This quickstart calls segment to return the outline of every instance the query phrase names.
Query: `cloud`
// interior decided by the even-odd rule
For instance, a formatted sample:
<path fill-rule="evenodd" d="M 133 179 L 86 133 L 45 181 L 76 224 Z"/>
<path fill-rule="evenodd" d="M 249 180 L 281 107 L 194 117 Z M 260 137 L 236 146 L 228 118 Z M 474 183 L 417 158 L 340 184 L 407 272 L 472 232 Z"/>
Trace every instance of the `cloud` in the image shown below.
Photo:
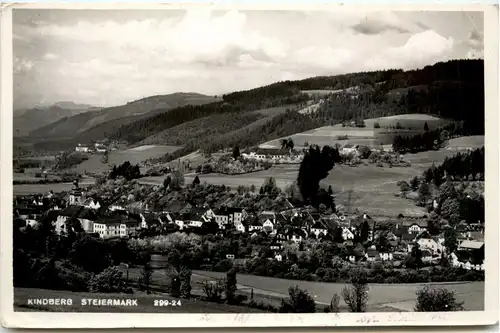
<path fill-rule="evenodd" d="M 394 32 L 403 34 L 415 32 L 424 29 L 428 29 L 423 23 L 406 20 L 401 20 L 394 12 L 377 12 L 376 14 L 370 13 L 356 23 L 350 26 L 353 31 L 360 34 L 369 35 L 376 35 L 388 32 Z"/>
<path fill-rule="evenodd" d="M 453 38 L 446 38 L 431 30 L 419 33 L 411 36 L 404 45 L 390 48 L 364 63 L 367 68 L 375 69 L 379 68 L 383 65 L 391 64 L 389 68 L 416 68 L 440 61 L 444 61 L 450 58 L 453 50 L 454 41 Z"/>
<path fill-rule="evenodd" d="M 282 80 L 300 79 L 313 76 L 392 68 L 415 68 L 451 58 L 459 45 L 461 57 L 477 55 L 470 52 L 473 44 L 479 46 L 481 37 L 473 34 L 467 38 L 468 31 L 457 39 L 451 37 L 435 28 L 423 30 L 426 26 L 433 26 L 432 20 L 427 20 L 425 25 L 415 18 L 390 12 L 364 13 L 356 12 L 308 13 L 301 15 L 284 12 L 280 14 L 236 11 L 214 12 L 199 9 L 171 15 L 142 16 L 136 19 L 132 14 L 122 17 L 105 14 L 102 20 L 95 18 L 95 13 L 80 14 L 62 19 L 47 19 L 37 24 L 15 22 L 14 31 L 19 38 L 15 41 L 14 50 L 17 59 L 14 65 L 16 73 L 30 72 L 30 77 L 16 76 L 15 102 L 22 103 L 33 102 L 26 96 L 36 91 L 32 98 L 36 102 L 41 94 L 45 100 L 71 100 L 75 102 L 102 105 L 116 105 L 142 97 L 179 91 L 193 91 L 209 94 L 219 94 L 263 85 Z"/>
<path fill-rule="evenodd" d="M 51 60 L 55 60 L 59 58 L 59 56 L 55 54 L 51 53 L 47 53 L 44 55 L 44 59 Z"/>
<path fill-rule="evenodd" d="M 15 57 L 13 63 L 13 68 L 14 74 L 18 74 L 27 72 L 31 71 L 34 67 L 34 62 L 32 61 Z"/>

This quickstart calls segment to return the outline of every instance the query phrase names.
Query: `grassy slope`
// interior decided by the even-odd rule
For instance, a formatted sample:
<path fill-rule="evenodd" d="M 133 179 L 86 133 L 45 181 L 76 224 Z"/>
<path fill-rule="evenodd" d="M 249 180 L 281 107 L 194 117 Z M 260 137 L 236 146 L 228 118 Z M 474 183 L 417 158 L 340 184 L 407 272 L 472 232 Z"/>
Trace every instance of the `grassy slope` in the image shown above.
<path fill-rule="evenodd" d="M 93 112 L 85 117 L 81 115 L 65 118 L 54 124 L 39 129 L 31 135 L 41 137 L 47 136 L 62 137 L 71 137 L 78 133 L 80 140 L 95 136 L 101 138 L 105 132 L 109 133 L 120 126 L 160 112 L 164 112 L 169 109 L 190 104 L 195 105 L 209 103 L 217 100 L 215 97 L 192 93 L 178 93 L 168 95 L 152 96 L 144 99 L 138 100 L 119 106 L 107 108 L 97 112 Z"/>

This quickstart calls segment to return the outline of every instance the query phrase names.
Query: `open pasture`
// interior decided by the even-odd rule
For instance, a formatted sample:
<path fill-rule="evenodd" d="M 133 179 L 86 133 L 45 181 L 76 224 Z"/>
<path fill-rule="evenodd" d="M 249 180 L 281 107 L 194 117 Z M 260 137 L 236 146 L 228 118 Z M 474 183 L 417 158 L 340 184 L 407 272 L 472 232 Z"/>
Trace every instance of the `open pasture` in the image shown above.
<path fill-rule="evenodd" d="M 113 165 L 118 165 L 128 161 L 132 164 L 138 164 L 150 158 L 159 157 L 172 152 L 182 147 L 176 146 L 154 145 L 147 145 L 145 146 L 140 146 L 124 150 L 118 150 L 109 152 L 108 157 L 108 163 L 106 164 L 102 163 L 103 154 L 94 154 L 88 157 L 89 159 L 74 167 L 71 171 L 82 173 L 86 172 L 97 173 L 107 172 Z"/>
<path fill-rule="evenodd" d="M 74 186 L 70 181 L 69 183 L 64 183 L 42 184 L 31 184 L 13 185 L 13 195 L 23 195 L 42 194 L 46 194 L 51 190 L 55 192 L 55 193 L 59 192 L 68 191 Z M 87 178 L 79 182 L 79 186 L 83 187 L 94 184 L 95 180 L 91 178 Z"/>
<path fill-rule="evenodd" d="M 399 114 L 401 115 L 396 115 L 384 117 L 365 119 L 364 121 L 367 128 L 373 128 L 375 123 L 378 123 L 382 128 L 385 126 L 395 126 L 399 123 L 403 128 L 410 129 L 414 129 L 423 131 L 424 125 L 426 122 L 431 130 L 449 123 L 449 121 L 438 117 L 426 114 Z"/>
<path fill-rule="evenodd" d="M 241 274 L 237 274 L 237 280 L 239 284 L 249 287 L 267 291 L 270 293 L 288 296 L 288 287 L 292 285 L 298 285 L 300 289 L 305 289 L 319 304 L 329 304 L 333 295 L 336 293 L 340 296 L 345 283 L 337 283 L 315 282 L 290 280 L 275 278 Z M 417 284 L 370 284 L 368 305 L 373 311 L 377 308 L 382 307 L 388 307 L 395 311 L 412 311 L 416 301 L 416 292 L 426 284 L 415 283 Z M 458 300 L 463 301 L 465 309 L 471 311 L 480 311 L 484 309 L 484 282 L 459 282 L 455 283 L 429 283 L 429 284 L 445 288 L 456 293 Z M 193 271 L 197 275 L 204 276 L 208 278 L 221 278 L 225 276 L 225 273 L 202 271 Z M 345 302 L 341 299 L 340 306 L 345 306 Z"/>

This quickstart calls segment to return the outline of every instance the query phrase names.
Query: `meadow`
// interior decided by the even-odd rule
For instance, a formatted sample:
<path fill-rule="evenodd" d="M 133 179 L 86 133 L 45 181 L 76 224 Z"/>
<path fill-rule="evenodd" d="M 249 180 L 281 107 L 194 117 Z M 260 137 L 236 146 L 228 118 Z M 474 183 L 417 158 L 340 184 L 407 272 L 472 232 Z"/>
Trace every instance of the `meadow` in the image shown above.
<path fill-rule="evenodd" d="M 68 191 L 73 187 L 73 183 L 55 183 L 51 184 L 31 184 L 13 185 L 13 195 L 22 195 L 43 194 L 47 194 L 51 189 L 54 193 Z M 86 178 L 78 184 L 82 187 L 94 184 L 94 179 L 90 178 Z"/>
<path fill-rule="evenodd" d="M 404 114 L 402 115 L 365 119 L 365 128 L 351 127 L 344 127 L 340 124 L 329 126 L 320 127 L 315 129 L 290 136 L 297 148 L 301 148 L 305 146 L 315 144 L 320 146 L 340 144 L 342 147 L 346 144 L 361 145 L 366 145 L 373 148 L 392 143 L 393 138 L 397 135 L 406 136 L 411 136 L 423 132 L 426 121 L 431 130 L 448 123 L 447 120 L 432 116 L 423 114 Z M 262 146 L 273 147 L 281 147 L 281 138 L 264 143 Z M 399 123 L 402 129 L 397 129 L 385 128 L 391 126 L 395 127 Z M 347 140 L 338 140 L 343 136 L 347 136 Z M 375 123 L 379 124 L 381 128 L 374 128 Z"/>
<path fill-rule="evenodd" d="M 84 173 L 85 171 L 95 173 L 103 173 L 108 171 L 112 165 L 119 165 L 128 160 L 131 164 L 138 164 L 150 158 L 154 158 L 162 156 L 168 153 L 171 153 L 178 149 L 183 148 L 178 146 L 152 145 L 145 145 L 123 150 L 118 150 L 109 152 L 107 164 L 102 163 L 103 154 L 94 154 L 88 157 L 89 159 L 74 167 L 69 171 Z"/>
<path fill-rule="evenodd" d="M 237 281 L 240 285 L 251 288 L 266 291 L 275 295 L 280 295 L 287 298 L 289 286 L 298 285 L 300 289 L 304 289 L 320 304 L 329 304 L 333 295 L 336 293 L 340 295 L 345 285 L 344 283 L 332 283 L 288 280 L 283 279 L 242 274 L 237 274 Z M 368 305 L 372 310 L 387 307 L 392 308 L 393 311 L 412 311 L 415 304 L 417 290 L 421 289 L 425 284 L 415 283 L 417 284 L 370 284 Z M 433 285 L 442 287 L 455 292 L 458 300 L 464 302 L 465 309 L 471 311 L 482 311 L 484 308 L 484 282 L 457 282 L 455 283 L 429 283 L 426 285 Z M 194 271 L 193 275 L 198 275 L 206 279 L 225 278 L 225 273 L 202 271 Z M 345 306 L 345 302 L 341 299 L 340 306 Z"/>

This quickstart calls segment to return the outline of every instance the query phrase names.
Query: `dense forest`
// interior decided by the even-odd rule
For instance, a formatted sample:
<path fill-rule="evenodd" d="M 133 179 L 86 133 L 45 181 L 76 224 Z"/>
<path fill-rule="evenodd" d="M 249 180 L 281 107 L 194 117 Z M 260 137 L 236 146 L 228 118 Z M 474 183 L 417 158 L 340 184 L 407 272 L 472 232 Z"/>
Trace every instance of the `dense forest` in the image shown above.
<path fill-rule="evenodd" d="M 151 162 L 168 162 L 199 149 L 204 152 L 208 153 L 212 153 L 224 148 L 230 148 L 235 146 L 242 147 L 249 147 L 257 144 L 311 129 L 324 125 L 324 123 L 312 119 L 308 116 L 291 111 L 278 115 L 265 122 L 252 126 L 248 126 L 229 132 L 221 134 L 213 131 L 212 135 L 197 137 L 191 140 L 182 148 L 172 153 L 156 159 L 152 159 Z"/>
<path fill-rule="evenodd" d="M 238 117 L 247 112 L 265 108 L 288 105 L 302 105 L 309 100 L 316 100 L 319 96 L 309 96 L 303 90 L 331 90 L 318 110 L 306 118 L 301 116 L 293 117 L 288 114 L 285 135 L 293 134 L 292 129 L 310 128 L 308 125 L 292 124 L 293 121 L 304 121 L 308 124 L 317 123 L 321 126 L 361 119 L 411 113 L 420 113 L 429 114 L 462 122 L 463 135 L 484 135 L 484 60 L 453 60 L 410 71 L 390 70 L 317 77 L 294 81 L 283 81 L 257 88 L 223 95 L 222 100 L 202 105 L 189 105 L 167 110 L 156 110 L 151 115 L 145 114 L 139 120 L 131 122 L 118 120 L 106 127 L 106 133 L 97 133 L 91 129 L 75 136 L 76 131 L 67 131 L 74 135 L 63 140 L 41 142 L 34 147 L 48 149 L 59 147 L 73 146 L 75 142 L 88 142 L 105 137 L 135 145 L 151 136 L 161 137 L 166 132 L 166 139 L 170 140 L 168 130 L 185 123 L 212 116 Z M 268 136 L 274 137 L 265 126 L 258 126 L 262 132 L 258 141 L 239 137 L 232 141 L 243 142 L 247 141 L 253 144 L 264 142 Z M 215 124 L 211 131 L 215 140 L 229 129 L 226 123 Z M 195 133 L 192 137 L 186 136 L 181 140 L 191 147 L 200 146 L 190 142 L 198 140 L 199 135 Z M 251 137 L 260 135 L 254 129 L 243 128 L 243 132 L 250 132 Z M 232 131 L 238 136 L 239 132 L 235 122 Z M 212 146 L 227 146 L 216 142 Z M 246 127 L 247 123 L 242 121 L 241 126 Z"/>
<path fill-rule="evenodd" d="M 484 64 L 482 60 L 456 60 L 443 63 L 438 63 L 420 70 L 396 72 L 390 79 L 368 88 L 363 86 L 362 92 L 355 94 L 348 92 L 331 94 L 321 108 L 314 116 L 321 119 L 329 118 L 337 122 L 348 120 L 361 119 L 388 116 L 397 114 L 414 113 L 432 114 L 441 117 L 463 122 L 464 134 L 484 135 Z"/>

